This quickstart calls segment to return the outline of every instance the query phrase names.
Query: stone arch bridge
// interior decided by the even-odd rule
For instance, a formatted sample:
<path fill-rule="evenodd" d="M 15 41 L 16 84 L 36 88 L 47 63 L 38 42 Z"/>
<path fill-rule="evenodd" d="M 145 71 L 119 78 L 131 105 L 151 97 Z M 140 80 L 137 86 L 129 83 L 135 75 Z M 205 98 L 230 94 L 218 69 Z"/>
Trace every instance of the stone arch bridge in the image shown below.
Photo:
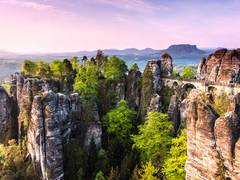
<path fill-rule="evenodd" d="M 239 93 L 240 93 L 240 84 L 234 83 L 224 84 L 226 83 L 219 83 L 209 82 L 202 80 L 183 80 L 171 78 L 162 78 L 163 85 L 169 87 L 169 88 L 178 89 L 176 88 L 183 90 L 183 91 L 187 91 L 189 89 L 193 89 L 193 88 L 206 92 L 213 93 L 217 95 L 221 95 L 221 94 L 225 93 L 228 95 L 235 95 Z"/>

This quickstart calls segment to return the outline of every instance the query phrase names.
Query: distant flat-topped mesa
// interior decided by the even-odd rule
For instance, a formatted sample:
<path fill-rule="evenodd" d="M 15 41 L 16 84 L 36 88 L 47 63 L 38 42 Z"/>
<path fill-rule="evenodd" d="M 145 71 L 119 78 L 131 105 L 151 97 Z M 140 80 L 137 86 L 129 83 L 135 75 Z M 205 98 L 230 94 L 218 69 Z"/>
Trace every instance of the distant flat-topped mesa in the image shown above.
<path fill-rule="evenodd" d="M 200 56 L 200 57 L 206 53 L 206 52 L 200 49 L 198 49 L 196 45 L 184 44 L 180 44 L 176 45 L 172 45 L 167 48 L 168 49 L 163 50 L 163 52 L 166 52 L 172 55 L 173 57 L 186 56 L 186 54 L 193 56 Z"/>
<path fill-rule="evenodd" d="M 198 66 L 197 77 L 197 79 L 202 80 L 218 83 L 227 83 L 225 84 L 232 83 L 240 83 L 240 49 L 232 50 L 223 49 L 219 49 L 213 53 L 208 56 L 207 59 L 203 58 Z"/>

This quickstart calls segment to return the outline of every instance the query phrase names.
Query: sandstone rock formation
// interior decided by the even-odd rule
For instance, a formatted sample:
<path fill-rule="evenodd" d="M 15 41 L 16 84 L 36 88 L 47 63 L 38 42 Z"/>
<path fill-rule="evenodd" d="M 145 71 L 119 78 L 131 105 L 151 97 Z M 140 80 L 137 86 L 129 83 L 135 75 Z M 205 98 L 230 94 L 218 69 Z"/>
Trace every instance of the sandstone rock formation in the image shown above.
<path fill-rule="evenodd" d="M 235 144 L 239 136 L 239 129 L 240 121 L 237 115 L 233 112 L 227 112 L 224 117 L 219 117 L 216 121 L 214 128 L 214 134 L 216 142 L 216 148 L 219 154 L 220 162 L 223 164 L 221 164 L 224 168 L 220 169 L 223 176 L 226 178 L 228 177 L 232 179 L 239 179 L 240 176 L 233 171 L 235 171 L 234 162 L 235 152 L 234 150 Z"/>
<path fill-rule="evenodd" d="M 203 58 L 198 67 L 197 75 L 198 79 L 214 82 L 227 83 L 234 82 L 239 83 L 240 81 L 240 54 L 239 50 L 234 50 L 220 49 L 215 52 L 214 53 L 209 55 L 207 59 Z"/>
<path fill-rule="evenodd" d="M 140 105 L 140 89 L 141 72 L 139 71 L 130 71 L 127 77 L 126 82 L 126 100 L 131 108 L 135 110 L 139 110 L 138 109 Z"/>
<path fill-rule="evenodd" d="M 170 101 L 169 107 L 168 108 L 168 112 L 167 112 L 169 116 L 173 123 L 174 128 L 174 132 L 176 135 L 178 131 L 181 123 L 180 116 L 180 101 L 178 97 L 176 96 L 178 95 L 172 95 Z"/>
<path fill-rule="evenodd" d="M 4 143 L 5 144 L 9 141 L 7 140 L 15 139 L 17 135 L 16 130 L 17 132 L 17 114 L 18 110 L 17 109 L 16 102 L 13 97 L 9 97 L 9 96 L 2 86 L 0 86 L 0 143 Z"/>
<path fill-rule="evenodd" d="M 149 105 L 147 109 L 148 112 L 162 112 L 162 101 L 161 97 L 157 94 L 153 94 Z"/>
<path fill-rule="evenodd" d="M 160 67 L 161 65 L 161 61 L 151 60 L 152 61 L 148 61 L 142 77 L 141 97 L 141 101 L 140 108 L 141 106 L 140 113 L 140 118 L 142 121 L 147 113 L 147 112 L 152 111 L 152 110 L 157 111 L 161 109 L 161 103 L 160 99 L 161 99 L 159 94 L 161 90 L 161 71 Z"/>
<path fill-rule="evenodd" d="M 184 114 L 186 114 L 185 118 L 187 130 L 187 159 L 185 167 L 186 173 L 186 179 L 216 179 L 217 175 L 218 168 L 218 164 L 220 163 L 219 155 L 216 149 L 216 144 L 214 136 L 214 124 L 218 116 L 217 114 L 211 107 L 204 103 L 204 99 L 201 98 L 201 93 L 195 90 L 192 90 L 187 99 L 183 101 L 185 108 Z"/>
<path fill-rule="evenodd" d="M 0 143 L 7 143 L 8 140 L 13 139 L 20 140 L 26 136 L 27 138 L 27 148 L 32 160 L 36 174 L 41 178 L 47 180 L 58 180 L 63 179 L 64 175 L 63 162 L 64 151 L 63 147 L 71 141 L 71 139 L 77 139 L 84 149 L 89 146 L 91 140 L 92 138 L 99 149 L 101 145 L 102 128 L 99 115 L 98 108 L 96 102 L 88 111 L 88 118 L 87 122 L 83 111 L 84 111 L 79 94 L 75 93 L 65 95 L 61 93 L 53 92 L 51 89 L 58 91 L 60 89 L 55 87 L 55 82 L 50 80 L 46 81 L 36 78 L 27 78 L 18 73 L 13 76 L 11 84 L 10 95 L 0 86 Z M 125 98 L 125 85 L 119 83 L 116 88 L 118 91 L 118 98 Z"/>
<path fill-rule="evenodd" d="M 45 93 L 43 97 L 35 96 L 34 99 L 32 109 L 32 117 L 29 123 L 28 132 L 28 139 L 27 144 L 28 150 L 31 155 L 33 161 L 35 165 L 35 169 L 41 172 L 39 175 L 43 177 L 43 179 L 63 179 L 64 174 L 63 167 L 63 145 L 69 141 L 71 129 L 70 125 L 71 121 L 70 116 L 69 118 L 70 105 L 69 101 L 66 96 L 60 94 L 56 94 L 50 91 Z"/>
<path fill-rule="evenodd" d="M 102 127 L 100 121 L 99 113 L 98 112 L 98 108 L 96 103 L 95 102 L 91 110 L 91 116 L 90 114 L 91 121 L 87 124 L 86 133 L 84 140 L 84 145 L 87 147 L 89 147 L 90 144 L 92 139 L 94 140 L 94 142 L 99 149 L 101 146 L 101 145 Z"/>
<path fill-rule="evenodd" d="M 18 121 L 18 139 L 22 138 L 26 134 L 28 123 L 31 118 L 31 113 L 32 103 L 34 96 L 42 92 L 41 91 L 41 90 L 44 83 L 43 81 L 36 78 L 25 78 L 21 75 L 17 73 L 16 73 L 12 80 L 11 95 L 16 99 L 18 106 L 19 112 Z"/>
<path fill-rule="evenodd" d="M 148 61 L 148 62 L 144 71 L 143 76 L 142 84 L 141 101 L 141 116 L 143 117 L 145 116 L 147 112 L 153 111 L 158 112 L 162 112 L 163 110 L 163 106 L 162 99 L 163 99 L 160 94 L 162 89 L 162 77 L 170 77 L 172 74 L 173 69 L 172 58 L 169 54 L 165 53 L 161 56 L 161 60 L 154 60 Z"/>
<path fill-rule="evenodd" d="M 154 61 L 149 61 L 146 68 L 150 68 L 148 69 L 151 71 L 153 79 L 153 93 L 155 93 L 159 92 L 161 88 L 160 83 L 161 85 L 161 71 L 160 67 L 161 65 L 161 61 L 156 61 L 152 60 Z"/>
<path fill-rule="evenodd" d="M 203 95 L 203 93 L 197 90 L 192 90 L 187 98 L 182 102 L 181 109 L 181 115 L 183 119 L 186 123 L 187 131 L 187 159 L 185 168 L 186 172 L 186 179 L 201 179 L 205 180 L 210 179 L 231 179 L 236 180 L 240 178 L 239 169 L 239 163 L 240 159 L 239 152 L 239 135 L 240 121 L 238 116 L 236 113 L 237 108 L 237 104 L 230 106 L 232 111 L 226 112 L 224 116 L 219 117 L 219 116 L 211 106 L 207 103 L 206 96 Z M 238 102 L 239 95 L 237 95 L 234 102 Z"/>
<path fill-rule="evenodd" d="M 168 53 L 164 53 L 161 57 L 161 72 L 162 76 L 167 77 L 171 77 L 173 71 L 173 67 L 172 58 Z"/>

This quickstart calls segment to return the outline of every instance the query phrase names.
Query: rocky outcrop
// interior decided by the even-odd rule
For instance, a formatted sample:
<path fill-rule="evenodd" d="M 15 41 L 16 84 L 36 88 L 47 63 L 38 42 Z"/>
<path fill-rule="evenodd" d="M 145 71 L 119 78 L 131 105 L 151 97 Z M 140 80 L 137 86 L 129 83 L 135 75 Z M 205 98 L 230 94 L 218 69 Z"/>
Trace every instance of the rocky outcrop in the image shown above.
<path fill-rule="evenodd" d="M 91 115 L 89 115 L 91 120 L 87 124 L 86 133 L 84 143 L 85 147 L 89 147 L 91 140 L 93 140 L 97 148 L 100 148 L 101 146 L 101 145 L 102 127 L 100 121 L 99 113 L 98 112 L 98 108 L 96 103 L 94 103 L 92 108 L 91 109 Z"/>
<path fill-rule="evenodd" d="M 20 74 L 16 73 L 13 77 L 12 81 L 11 94 L 13 97 L 17 102 L 19 111 L 18 122 L 18 138 L 21 139 L 24 135 L 25 137 L 28 125 L 28 123 L 31 118 L 31 113 L 32 103 L 34 96 L 40 93 L 42 89 L 45 84 L 43 81 L 36 78 L 25 78 Z"/>
<path fill-rule="evenodd" d="M 82 130 L 81 132 L 82 121 L 81 123 L 82 115 L 82 105 L 80 99 L 80 95 L 78 93 L 74 93 L 70 95 L 71 107 L 71 115 L 72 119 L 71 130 L 72 131 L 71 136 L 72 139 L 83 139 Z"/>
<path fill-rule="evenodd" d="M 161 87 L 161 61 L 156 61 L 152 60 L 154 61 L 148 61 L 148 63 L 146 67 L 146 69 L 149 69 L 152 74 L 153 80 L 152 78 L 153 82 L 153 93 L 158 93 L 160 91 Z"/>
<path fill-rule="evenodd" d="M 41 102 L 41 98 L 40 96 L 36 96 L 33 101 L 32 117 L 29 123 L 29 125 L 27 135 L 28 142 L 27 143 L 27 148 L 29 153 L 30 153 L 35 172 L 38 176 L 43 177 L 43 176 L 45 169 L 45 163 L 46 159 L 45 152 L 45 134 L 44 125 L 43 107 Z"/>
<path fill-rule="evenodd" d="M 32 160 L 36 174 L 41 178 L 47 180 L 58 180 L 63 179 L 64 175 L 63 163 L 64 155 L 64 148 L 71 140 L 76 139 L 83 147 L 87 147 L 89 144 L 91 139 L 93 139 L 99 149 L 101 146 L 101 140 L 102 130 L 97 105 L 88 110 L 88 117 L 92 117 L 85 122 L 83 110 L 79 94 L 76 93 L 68 95 L 54 92 L 50 89 L 59 90 L 58 83 L 54 81 L 48 80 L 47 81 L 36 78 L 32 78 L 24 77 L 20 74 L 15 74 L 12 79 L 10 92 L 11 96 L 8 95 L 4 89 L 0 88 L 0 133 L 4 133 L 0 137 L 0 143 L 4 143 L 13 138 L 21 140 L 23 137 L 27 137 L 27 148 Z M 122 92 L 123 87 L 119 84 L 119 98 L 125 98 L 125 92 Z M 69 92 L 69 88 L 66 92 Z"/>
<path fill-rule="evenodd" d="M 205 76 L 207 69 L 206 60 L 207 62 L 206 58 L 202 58 L 199 64 L 198 63 L 197 74 L 197 79 L 202 80 L 206 79 L 205 78 Z"/>
<path fill-rule="evenodd" d="M 92 110 L 91 108 L 91 113 L 87 116 L 92 118 L 86 122 L 85 122 L 82 111 L 83 111 L 78 93 L 70 94 L 70 97 L 60 93 L 55 93 L 51 91 L 44 91 L 41 96 L 35 96 L 33 102 L 32 101 L 31 119 L 29 123 L 27 134 L 27 146 L 33 162 L 36 173 L 45 180 L 56 180 L 63 179 L 64 175 L 63 163 L 64 155 L 64 151 L 63 147 L 68 144 L 71 138 L 76 139 L 85 147 L 88 147 L 92 139 L 93 139 L 97 147 L 100 148 L 101 144 L 102 127 L 100 121 L 98 110 L 96 104 Z"/>
<path fill-rule="evenodd" d="M 181 102 L 177 96 L 178 95 L 172 95 L 170 99 L 170 103 L 168 109 L 168 114 L 170 118 L 172 121 L 174 129 L 174 133 L 177 134 L 178 131 L 181 123 L 180 116 L 180 104 Z"/>
<path fill-rule="evenodd" d="M 173 65 L 172 61 L 173 61 L 171 56 L 167 53 L 164 53 L 161 57 L 161 72 L 162 76 L 167 77 L 171 77 L 173 70 Z"/>
<path fill-rule="evenodd" d="M 216 149 L 216 143 L 214 135 L 214 124 L 218 116 L 214 110 L 214 109 L 207 105 L 202 97 L 201 93 L 195 90 L 192 90 L 187 99 L 183 100 L 184 108 L 184 114 L 186 114 L 185 118 L 187 130 L 187 159 L 185 167 L 186 173 L 186 179 L 216 179 L 217 175 L 218 168 L 218 164 L 220 163 L 219 155 Z"/>
<path fill-rule="evenodd" d="M 227 83 L 236 82 L 234 83 L 239 83 L 240 81 L 240 54 L 239 50 L 234 50 L 220 49 L 215 52 L 214 53 L 209 55 L 207 59 L 202 59 L 198 67 L 198 73 L 197 75 L 198 79 L 214 82 Z"/>
<path fill-rule="evenodd" d="M 157 94 L 153 94 L 149 105 L 147 109 L 148 112 L 162 112 L 162 101 L 161 97 Z"/>
<path fill-rule="evenodd" d="M 164 108 L 163 102 L 163 99 L 160 94 L 161 94 L 161 90 L 163 89 L 162 84 L 162 77 L 170 77 L 172 74 L 173 68 L 172 59 L 170 55 L 166 53 L 162 55 L 161 60 L 154 60 L 148 61 L 148 62 L 144 71 L 142 79 L 141 104 L 141 116 L 143 117 L 145 116 L 147 112 L 155 111 L 156 112 L 162 112 Z"/>
<path fill-rule="evenodd" d="M 69 141 L 70 134 L 71 130 L 70 126 L 71 122 L 71 119 L 69 115 L 70 107 L 70 103 L 68 98 L 64 95 L 60 94 L 56 94 L 50 91 L 45 93 L 43 97 L 35 96 L 34 99 L 32 109 L 32 117 L 29 125 L 27 137 L 28 137 L 27 145 L 29 153 L 30 153 L 37 172 L 41 172 L 39 175 L 44 179 L 48 180 L 57 179 L 63 179 L 64 174 L 63 167 L 63 145 Z"/>
<path fill-rule="evenodd" d="M 141 73 L 140 71 L 136 71 L 132 70 L 133 71 L 130 71 L 127 77 L 126 82 L 126 100 L 131 108 L 137 111 L 139 109 L 140 103 L 140 87 Z"/>
<path fill-rule="evenodd" d="M 140 114 L 140 120 L 144 120 L 147 113 L 153 109 L 153 110 L 158 111 L 159 107 L 161 107 L 160 97 L 159 95 L 161 88 L 161 71 L 160 67 L 161 65 L 161 61 L 151 60 L 152 61 L 148 61 L 142 77 L 141 95 Z"/>
<path fill-rule="evenodd" d="M 238 102 L 239 95 L 233 99 L 236 99 L 232 104 L 230 108 L 233 111 L 226 112 L 224 116 L 219 117 L 213 108 L 209 105 L 205 95 L 201 92 L 197 90 L 192 90 L 187 98 L 182 102 L 181 107 L 181 113 L 182 119 L 186 122 L 187 132 L 187 159 L 185 168 L 186 172 L 186 179 L 201 179 L 205 180 L 210 179 L 225 179 L 229 178 L 235 180 L 240 179 L 239 168 L 240 157 L 239 154 L 239 135 L 240 121 L 238 116 L 236 112 L 238 104 L 233 104 Z"/>
<path fill-rule="evenodd" d="M 4 88 L 0 86 L 0 144 L 3 143 L 5 144 L 9 141 L 7 140 L 16 139 L 17 137 L 17 114 L 18 112 L 16 102 L 14 98 L 13 97 L 9 97 L 8 93 L 4 90 Z"/>
<path fill-rule="evenodd" d="M 224 178 L 239 179 L 240 177 L 238 173 L 235 174 L 234 169 L 235 169 L 234 164 L 235 144 L 239 136 L 239 130 L 240 121 L 237 115 L 233 112 L 227 112 L 224 117 L 221 117 L 217 119 L 214 127 L 214 134 L 216 142 L 216 148 L 219 154 L 220 161 L 223 168 L 219 169 L 222 172 L 219 172 Z"/>

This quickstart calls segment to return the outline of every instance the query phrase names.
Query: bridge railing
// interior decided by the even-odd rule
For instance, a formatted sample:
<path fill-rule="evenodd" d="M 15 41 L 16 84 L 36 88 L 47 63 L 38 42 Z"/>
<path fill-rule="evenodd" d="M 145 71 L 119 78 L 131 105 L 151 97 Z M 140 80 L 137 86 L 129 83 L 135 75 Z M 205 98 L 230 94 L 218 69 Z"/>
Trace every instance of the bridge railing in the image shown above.
<path fill-rule="evenodd" d="M 212 85 L 218 86 L 222 86 L 231 87 L 240 88 L 240 83 L 231 83 L 215 82 L 203 80 L 191 79 L 180 79 L 172 77 L 163 77 L 162 80 L 170 80 L 178 82 L 182 82 L 197 83 L 201 83 L 205 85 L 206 86 L 212 86 L 210 85 L 214 86 Z"/>

